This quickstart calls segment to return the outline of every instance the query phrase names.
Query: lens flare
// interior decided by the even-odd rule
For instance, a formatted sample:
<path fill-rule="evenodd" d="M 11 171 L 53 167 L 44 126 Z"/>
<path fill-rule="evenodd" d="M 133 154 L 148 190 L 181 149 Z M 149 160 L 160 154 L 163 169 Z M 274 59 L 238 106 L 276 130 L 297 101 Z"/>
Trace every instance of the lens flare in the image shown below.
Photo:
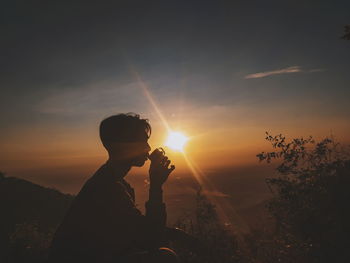
<path fill-rule="evenodd" d="M 185 160 L 193 175 L 201 187 L 204 191 L 204 194 L 207 189 L 212 191 L 216 189 L 211 182 L 209 177 L 207 177 L 188 155 L 183 150 L 184 144 L 189 140 L 186 136 L 180 133 L 172 131 L 166 119 L 163 115 L 160 109 L 150 93 L 148 88 L 146 84 L 142 80 L 138 72 L 132 67 L 129 68 L 135 77 L 140 87 L 144 92 L 145 96 L 148 100 L 164 126 L 169 134 L 166 144 L 169 148 L 176 149 L 182 152 Z M 249 225 L 245 223 L 244 219 L 240 217 L 240 216 L 230 202 L 224 198 L 217 199 L 218 197 L 207 195 L 207 197 L 215 206 L 217 210 L 220 221 L 226 226 L 232 226 L 228 229 L 235 233 L 240 243 L 245 244 L 245 240 L 242 233 L 247 233 L 249 229 Z M 230 217 L 226 211 L 227 210 L 233 211 L 233 213 Z M 242 248 L 245 252 L 245 246 L 242 246 Z M 231 228 L 234 224 L 236 228 Z"/>
<path fill-rule="evenodd" d="M 177 151 L 183 152 L 185 143 L 189 140 L 188 139 L 186 136 L 179 132 L 175 132 L 171 131 L 173 132 L 169 132 L 168 137 L 165 143 L 165 145 L 174 150 Z"/>

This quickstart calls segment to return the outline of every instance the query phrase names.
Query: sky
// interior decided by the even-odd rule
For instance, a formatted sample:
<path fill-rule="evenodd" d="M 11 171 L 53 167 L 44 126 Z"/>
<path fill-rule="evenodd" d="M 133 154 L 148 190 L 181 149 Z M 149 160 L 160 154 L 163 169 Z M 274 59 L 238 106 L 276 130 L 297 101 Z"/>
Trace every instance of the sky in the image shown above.
<path fill-rule="evenodd" d="M 349 143 L 350 117 L 350 73 L 350 41 L 341 40 L 345 25 L 350 23 L 350 1 L 169 1 L 5 1 L 1 8 L 0 77 L 1 98 L 0 113 L 0 170 L 10 175 L 23 178 L 67 192 L 76 193 L 81 185 L 107 159 L 98 137 L 98 125 L 102 119 L 117 113 L 135 112 L 148 119 L 152 125 L 151 148 L 165 145 L 166 129 L 150 100 L 150 96 L 171 128 L 182 132 L 191 137 L 184 151 L 198 168 L 207 173 L 223 168 L 251 167 L 259 165 L 255 155 L 269 147 L 264 140 L 266 130 L 274 134 L 284 133 L 289 138 L 313 135 L 317 138 L 333 135 L 338 141 Z M 165 149 L 176 166 L 178 175 L 186 174 L 189 170 L 182 154 Z M 146 173 L 147 166 L 134 173 Z"/>

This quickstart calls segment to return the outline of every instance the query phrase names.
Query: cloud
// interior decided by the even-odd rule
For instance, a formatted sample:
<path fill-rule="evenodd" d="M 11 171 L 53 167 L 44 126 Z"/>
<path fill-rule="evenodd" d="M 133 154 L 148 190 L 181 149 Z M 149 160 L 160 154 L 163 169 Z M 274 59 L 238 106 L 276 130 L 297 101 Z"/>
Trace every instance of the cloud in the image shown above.
<path fill-rule="evenodd" d="M 287 68 L 281 69 L 279 69 L 271 71 L 262 72 L 250 74 L 245 76 L 245 79 L 260 78 L 266 77 L 279 74 L 293 73 L 302 72 L 302 69 L 298 66 L 292 66 Z"/>
<path fill-rule="evenodd" d="M 309 73 L 322 72 L 326 70 L 324 69 L 317 68 L 315 69 L 305 70 L 303 69 L 299 66 L 292 66 L 286 68 L 274 70 L 272 71 L 260 72 L 246 75 L 245 78 L 246 79 L 250 79 L 267 77 L 269 76 L 281 74 L 296 73 Z"/>

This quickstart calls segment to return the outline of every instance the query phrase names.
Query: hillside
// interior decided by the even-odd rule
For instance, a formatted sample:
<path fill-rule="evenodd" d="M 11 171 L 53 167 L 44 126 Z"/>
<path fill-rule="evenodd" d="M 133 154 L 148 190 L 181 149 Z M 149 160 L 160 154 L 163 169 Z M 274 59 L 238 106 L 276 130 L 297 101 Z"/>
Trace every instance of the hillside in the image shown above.
<path fill-rule="evenodd" d="M 0 244 L 2 252 L 2 256 L 6 257 L 10 249 L 13 249 L 13 244 L 20 237 L 25 240 L 26 235 L 35 235 L 43 233 L 52 233 L 62 219 L 74 196 L 61 193 L 54 189 L 46 188 L 22 179 L 11 177 L 7 177 L 2 173 L 0 173 L 0 209 L 1 213 L 0 222 Z"/>

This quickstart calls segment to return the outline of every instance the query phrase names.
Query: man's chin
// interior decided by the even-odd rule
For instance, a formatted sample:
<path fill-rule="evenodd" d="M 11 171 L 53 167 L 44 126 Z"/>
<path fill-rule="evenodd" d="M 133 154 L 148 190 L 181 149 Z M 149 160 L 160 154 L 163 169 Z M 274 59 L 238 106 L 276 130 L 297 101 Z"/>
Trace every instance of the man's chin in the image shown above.
<path fill-rule="evenodd" d="M 146 160 L 144 159 L 140 160 L 134 160 L 132 164 L 134 166 L 138 167 L 142 167 L 145 163 Z"/>

